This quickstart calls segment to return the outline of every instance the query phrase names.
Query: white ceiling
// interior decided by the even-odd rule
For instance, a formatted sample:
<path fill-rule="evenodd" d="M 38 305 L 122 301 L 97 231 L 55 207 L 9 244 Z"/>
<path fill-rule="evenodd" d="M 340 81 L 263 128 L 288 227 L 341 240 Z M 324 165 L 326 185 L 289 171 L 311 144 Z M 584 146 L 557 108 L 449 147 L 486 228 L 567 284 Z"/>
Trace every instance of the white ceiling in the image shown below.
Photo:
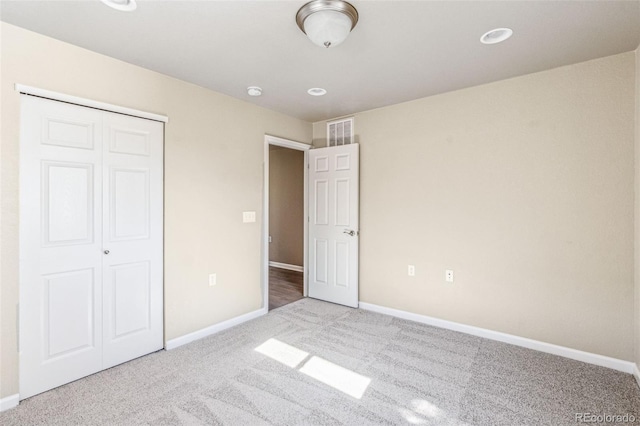
<path fill-rule="evenodd" d="M 329 49 L 314 46 L 296 26 L 295 14 L 307 0 L 293 1 L 152 1 L 138 0 L 138 10 L 129 13 L 112 10 L 97 0 L 69 1 L 5 1 L 1 3 L 0 16 L 2 20 L 112 57 L 185 80 L 241 99 L 309 121 L 317 121 L 596 58 L 633 50 L 640 44 L 640 1 L 478 1 L 464 2 L 442 1 L 351 1 L 361 15 L 358 25 L 342 45 Z M 490 46 L 479 43 L 479 36 L 495 27 L 510 27 L 515 35 L 504 43 Z M 306 92 L 310 87 L 324 87 L 329 93 L 323 97 L 310 97 Z M 251 85 L 263 87 L 263 97 L 250 98 L 245 88 Z"/>

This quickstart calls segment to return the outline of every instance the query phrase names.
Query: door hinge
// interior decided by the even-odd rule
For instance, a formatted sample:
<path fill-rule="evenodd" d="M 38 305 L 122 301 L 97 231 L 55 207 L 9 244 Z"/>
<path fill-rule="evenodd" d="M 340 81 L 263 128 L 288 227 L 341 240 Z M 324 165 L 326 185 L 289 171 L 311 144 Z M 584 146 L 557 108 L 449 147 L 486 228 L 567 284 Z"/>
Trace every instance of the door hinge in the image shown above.
<path fill-rule="evenodd" d="M 17 344 L 17 348 L 18 354 L 20 351 L 20 306 L 19 302 L 16 306 L 16 326 Z"/>

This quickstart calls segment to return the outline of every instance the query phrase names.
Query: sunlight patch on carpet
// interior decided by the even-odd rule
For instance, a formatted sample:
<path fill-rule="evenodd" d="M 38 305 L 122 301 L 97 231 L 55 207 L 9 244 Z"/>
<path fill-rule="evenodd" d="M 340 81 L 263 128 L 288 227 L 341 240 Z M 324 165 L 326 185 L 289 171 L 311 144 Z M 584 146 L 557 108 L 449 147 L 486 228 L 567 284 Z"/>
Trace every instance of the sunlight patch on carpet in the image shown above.
<path fill-rule="evenodd" d="M 411 403 L 412 410 L 404 408 L 398 408 L 398 410 L 404 419 L 411 424 L 421 425 L 422 424 L 432 424 L 433 420 L 440 419 L 446 417 L 444 411 L 430 402 L 423 399 L 413 399 Z"/>
<path fill-rule="evenodd" d="M 287 344 L 276 339 L 271 338 L 253 350 L 298 371 L 331 387 L 357 399 L 361 399 L 363 395 L 372 380 L 357 373 L 316 356 L 312 356 L 308 361 L 298 368 L 303 361 L 309 357 L 309 353 Z"/>
<path fill-rule="evenodd" d="M 273 338 L 268 340 L 254 350 L 291 368 L 296 368 L 303 360 L 309 356 L 309 354 L 299 349 Z"/>
<path fill-rule="evenodd" d="M 361 399 L 371 381 L 371 379 L 318 357 L 314 356 L 302 366 L 299 371 L 346 394 L 358 399 Z"/>

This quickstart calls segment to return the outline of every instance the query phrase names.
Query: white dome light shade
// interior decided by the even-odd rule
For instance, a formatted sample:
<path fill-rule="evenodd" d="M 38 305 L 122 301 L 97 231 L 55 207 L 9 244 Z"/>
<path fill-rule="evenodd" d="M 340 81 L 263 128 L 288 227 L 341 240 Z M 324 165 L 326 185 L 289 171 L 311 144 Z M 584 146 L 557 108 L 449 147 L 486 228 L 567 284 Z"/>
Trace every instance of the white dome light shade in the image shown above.
<path fill-rule="evenodd" d="M 352 5 L 345 1 L 341 0 L 313 0 L 300 8 L 296 15 L 296 21 L 298 26 L 308 37 L 315 44 L 325 48 L 337 46 L 345 40 L 358 21 L 358 12 Z"/>
<path fill-rule="evenodd" d="M 137 5 L 135 0 L 100 0 L 105 4 L 117 10 L 122 11 L 132 11 L 136 9 Z"/>
<path fill-rule="evenodd" d="M 340 12 L 329 10 L 312 13 L 304 22 L 304 28 L 305 32 L 311 41 L 315 44 L 322 47 L 335 47 L 344 41 L 351 31 L 352 23 L 348 16 Z"/>

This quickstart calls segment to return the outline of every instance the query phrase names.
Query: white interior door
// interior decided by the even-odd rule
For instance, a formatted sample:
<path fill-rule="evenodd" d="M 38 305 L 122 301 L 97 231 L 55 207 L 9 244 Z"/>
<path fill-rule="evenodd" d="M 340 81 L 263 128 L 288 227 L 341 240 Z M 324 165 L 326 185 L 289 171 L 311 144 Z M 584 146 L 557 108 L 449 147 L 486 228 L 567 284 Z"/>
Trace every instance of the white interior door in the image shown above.
<path fill-rule="evenodd" d="M 162 235 L 163 183 L 163 125 L 159 122 L 106 112 L 103 116 L 103 220 L 102 224 L 103 234 L 103 368 L 107 368 L 160 349 L 163 345 Z"/>
<path fill-rule="evenodd" d="M 315 298 L 352 307 L 358 307 L 359 197 L 359 144 L 347 145 L 310 150 L 309 159 L 309 296 Z"/>
<path fill-rule="evenodd" d="M 101 205 L 102 157 L 101 112 L 58 102 L 23 96 L 21 113 L 20 224 L 20 395 L 22 399 L 98 371 L 102 368 L 102 342 Z"/>
<path fill-rule="evenodd" d="M 129 125 L 124 125 L 117 114 L 23 95 L 21 115 L 20 197 L 20 398 L 23 399 L 69 382 L 162 347 L 162 124 L 132 117 L 121 116 Z M 148 159 L 137 163 L 120 157 L 137 155 Z M 115 256 L 105 255 L 105 241 L 113 245 Z M 134 250 L 123 248 L 130 239 L 140 242 Z M 132 134 L 114 131 L 118 125 Z M 146 131 L 149 136 L 143 144 L 141 137 Z M 111 228 L 115 219 L 117 232 Z M 135 170 L 137 175 L 126 174 Z"/>

